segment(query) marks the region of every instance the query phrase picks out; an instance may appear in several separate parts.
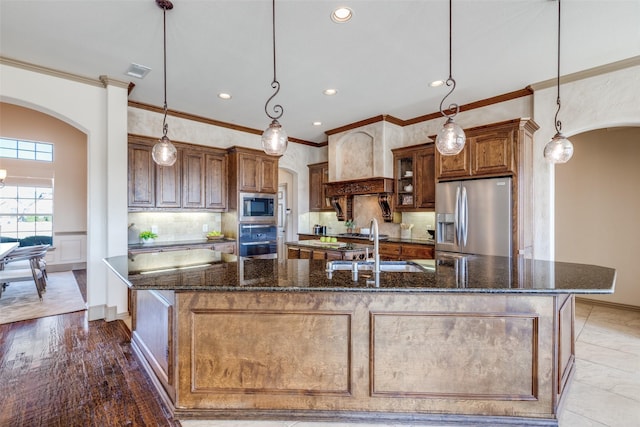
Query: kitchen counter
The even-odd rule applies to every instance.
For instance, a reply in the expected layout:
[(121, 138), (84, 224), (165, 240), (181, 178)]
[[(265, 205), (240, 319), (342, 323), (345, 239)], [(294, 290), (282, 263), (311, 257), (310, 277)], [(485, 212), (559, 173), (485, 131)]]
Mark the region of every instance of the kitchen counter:
[(166, 248), (186, 246), (209, 245), (217, 243), (228, 242), (235, 242), (235, 239), (224, 237), (226, 238), (211, 240), (205, 238), (199, 239), (184, 240), (172, 241), (155, 241), (152, 243), (144, 244), (140, 243), (132, 244), (128, 244), (128, 249), (130, 250), (134, 249), (159, 248)]
[(436, 254), (436, 260), (417, 260), (422, 272), (381, 272), (379, 287), (367, 284), (368, 271), (361, 271), (354, 282), (351, 271), (326, 272), (326, 260), (251, 259), (209, 250), (194, 249), (106, 258), (105, 262), (130, 288), (134, 300), (132, 318), (132, 347), (176, 419), (289, 419), (362, 422), (483, 425), (558, 426), (559, 412), (575, 371), (574, 294), (604, 294), (614, 292), (616, 270), (599, 266), (485, 256), (447, 257)]
[[(552, 294), (563, 293), (604, 294), (614, 292), (615, 269), (590, 265), (488, 256), (472, 255), (462, 257), (436, 256), (436, 260), (414, 260), (425, 272), (380, 272), (380, 287), (370, 287), (366, 282), (370, 276), (365, 271), (359, 274), (358, 280), (354, 282), (350, 271), (334, 271), (330, 279), (325, 270), (326, 262), (321, 260), (295, 260), (243, 258), (204, 249), (193, 249), (189, 251), (174, 251), (157, 254), (146, 253), (106, 258), (107, 265), (133, 289), (202, 290), (219, 291), (236, 290), (243, 291), (302, 292), (309, 291), (342, 292), (346, 291), (369, 292), (410, 292), (497, 293), (518, 294), (529, 293)], [(252, 271), (249, 284), (239, 276), (239, 271)], [(181, 280), (185, 275), (192, 277), (191, 281)], [(199, 271), (206, 273), (211, 271), (216, 274), (194, 274)]]
[[(380, 240), (380, 242), (404, 243), (417, 244), (428, 246), (435, 246), (435, 239), (419, 238), (409, 238), (409, 239), (397, 237), (392, 237), (388, 236)], [(361, 241), (365, 242), (369, 240), (365, 237), (356, 237), (352, 234), (349, 236), (342, 234), (333, 234), (319, 235), (303, 233), (298, 233), (298, 236), (304, 238), (309, 238), (318, 239), (321, 237), (336, 237), (340, 241)]]

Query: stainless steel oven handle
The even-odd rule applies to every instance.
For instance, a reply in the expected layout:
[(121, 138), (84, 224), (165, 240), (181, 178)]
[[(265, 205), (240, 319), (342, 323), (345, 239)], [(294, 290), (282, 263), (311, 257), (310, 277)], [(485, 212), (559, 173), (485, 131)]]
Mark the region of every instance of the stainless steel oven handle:
[(239, 244), (247, 246), (255, 245), (274, 244), (278, 243), (277, 242), (277, 240), (268, 240), (266, 241), (248, 242), (242, 242)]

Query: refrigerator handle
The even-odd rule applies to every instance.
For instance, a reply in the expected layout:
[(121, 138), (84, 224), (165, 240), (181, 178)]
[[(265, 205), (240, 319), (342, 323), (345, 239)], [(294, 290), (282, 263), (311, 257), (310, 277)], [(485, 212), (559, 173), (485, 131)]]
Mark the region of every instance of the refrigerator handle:
[(462, 216), (463, 218), (462, 222), (462, 226), (463, 246), (466, 246), (467, 242), (468, 230), (468, 214), (469, 216), (468, 207), (468, 203), (467, 192), (466, 187), (462, 186), (462, 200), (463, 212)]
[(461, 231), (460, 224), (460, 189), (459, 185), (456, 189), (455, 209), (454, 216), (454, 228), (455, 240), (456, 240), (455, 244), (459, 246), (461, 239), (460, 229)]

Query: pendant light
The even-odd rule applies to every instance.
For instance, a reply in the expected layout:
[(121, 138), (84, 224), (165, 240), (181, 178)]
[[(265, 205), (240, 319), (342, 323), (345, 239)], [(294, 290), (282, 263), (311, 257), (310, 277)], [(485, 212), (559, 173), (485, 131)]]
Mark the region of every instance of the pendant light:
[(566, 163), (573, 156), (573, 145), (561, 132), (562, 122), (557, 118), (561, 107), (560, 92), (560, 42), (561, 8), (561, 0), (558, 0), (558, 35), (557, 40), (558, 44), (557, 49), (557, 109), (554, 120), (555, 124), (556, 134), (546, 145), (544, 149), (544, 156), (547, 161), (551, 163)]
[(448, 118), (446, 122), (438, 133), (436, 139), (436, 147), (442, 155), (455, 155), (461, 152), (464, 147), (466, 141), (466, 137), (462, 128), (454, 122), (453, 118), (459, 113), (459, 105), (455, 103), (449, 105), (448, 110), (453, 112), (447, 115), (443, 109), (443, 104), (445, 100), (455, 89), (456, 83), (452, 76), (452, 14), (452, 0), (449, 0), (449, 76), (446, 82), (446, 86), (452, 86), (451, 90), (445, 95), (440, 104), (440, 111), (443, 116)]
[(266, 154), (277, 156), (282, 155), (286, 151), (288, 144), (288, 138), (286, 132), (277, 120), (283, 116), (283, 107), (278, 104), (273, 106), (274, 115), (270, 114), (268, 107), (269, 102), (277, 95), (280, 89), (280, 84), (277, 79), (276, 74), (276, 53), (275, 30), (275, 0), (272, 0), (272, 18), (273, 52), (273, 80), (271, 86), (275, 91), (265, 104), (265, 112), (268, 117), (272, 119), (272, 122), (262, 135), (262, 147)]
[(168, 128), (168, 124), (166, 123), (168, 107), (167, 104), (167, 80), (166, 41), (166, 11), (173, 9), (173, 4), (168, 0), (156, 0), (156, 4), (163, 10), (163, 26), (164, 42), (163, 46), (164, 58), (164, 102), (163, 135), (160, 139), (154, 146), (152, 150), (152, 158), (159, 166), (171, 166), (176, 162), (177, 156), (177, 151), (175, 147), (167, 136)]

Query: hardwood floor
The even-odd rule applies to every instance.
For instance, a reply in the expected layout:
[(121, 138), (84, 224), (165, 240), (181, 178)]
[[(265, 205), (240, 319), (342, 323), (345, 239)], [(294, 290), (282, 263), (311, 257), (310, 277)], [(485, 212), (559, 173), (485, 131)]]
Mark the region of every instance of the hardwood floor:
[(122, 321), (87, 321), (86, 312), (78, 312), (0, 325), (0, 426), (180, 426), (179, 422), (173, 419), (156, 394), (147, 375), (139, 364), (130, 347), (128, 330)]

